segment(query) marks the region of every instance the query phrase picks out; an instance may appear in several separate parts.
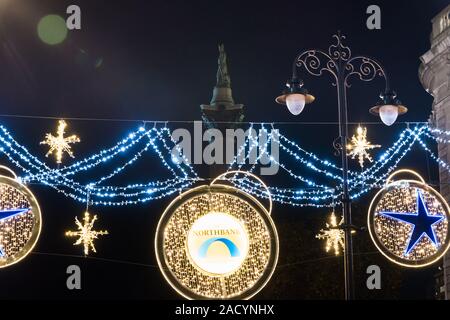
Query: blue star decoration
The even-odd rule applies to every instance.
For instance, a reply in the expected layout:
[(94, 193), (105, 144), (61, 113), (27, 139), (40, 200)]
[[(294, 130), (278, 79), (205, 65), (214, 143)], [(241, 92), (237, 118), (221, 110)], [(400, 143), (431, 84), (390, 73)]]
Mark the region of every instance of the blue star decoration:
[[(24, 208), (22, 209), (14, 209), (0, 210), (0, 221), (2, 221), (6, 219), (9, 219), (15, 216), (25, 213), (29, 211), (29, 208)], [(4, 253), (0, 245), (0, 258), (3, 257), (4, 257)]]
[(417, 188), (417, 204), (416, 208), (417, 212), (413, 213), (382, 212), (378, 213), (391, 218), (392, 218), (404, 223), (407, 223), (413, 226), (413, 227), (408, 243), (407, 247), (405, 251), (405, 256), (409, 254), (423, 237), (428, 237), (437, 249), (440, 245), (436, 237), (434, 230), (432, 226), (438, 223), (444, 219), (444, 216), (440, 214), (438, 215), (430, 215), (427, 208), (426, 204), (423, 199), (421, 192)]

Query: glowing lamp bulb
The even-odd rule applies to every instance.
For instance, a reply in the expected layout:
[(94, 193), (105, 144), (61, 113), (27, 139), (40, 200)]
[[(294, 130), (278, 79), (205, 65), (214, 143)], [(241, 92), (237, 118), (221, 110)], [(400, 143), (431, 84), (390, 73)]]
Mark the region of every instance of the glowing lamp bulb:
[(393, 105), (384, 105), (380, 107), (379, 112), (380, 117), (382, 121), (385, 125), (390, 126), (395, 122), (398, 116), (398, 107)]
[(301, 113), (304, 108), (305, 104), (305, 96), (302, 94), (291, 94), (286, 97), (286, 104), (288, 109), (293, 115), (297, 115)]

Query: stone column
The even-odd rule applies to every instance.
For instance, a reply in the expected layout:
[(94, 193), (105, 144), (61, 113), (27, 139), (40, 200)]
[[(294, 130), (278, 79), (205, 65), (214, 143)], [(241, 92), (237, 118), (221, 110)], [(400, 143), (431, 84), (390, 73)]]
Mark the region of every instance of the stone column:
[[(203, 122), (206, 128), (217, 129), (221, 131), (224, 138), (224, 156), (225, 154), (225, 141), (231, 137), (227, 137), (226, 129), (235, 129), (241, 127), (244, 116), (244, 105), (235, 103), (232, 95), (231, 80), (228, 70), (227, 56), (223, 44), (220, 44), (219, 49), (218, 68), (216, 78), (216, 84), (213, 90), (212, 98), (209, 104), (203, 104), (200, 106)], [(226, 171), (230, 166), (225, 162), (225, 155), (223, 164), (209, 165), (209, 173), (210, 177), (214, 177)]]
[[(421, 57), (422, 64), (419, 69), (419, 77), (425, 90), (431, 94), (434, 98), (431, 115), (429, 120), (431, 125), (443, 130), (450, 130), (450, 4), (432, 20), (431, 49)], [(440, 191), (444, 198), (450, 203), (450, 176), (447, 170), (440, 168), (439, 174), (441, 186)], [(445, 256), (443, 265), (444, 271), (444, 290), (446, 300), (450, 300), (450, 252)], [(450, 163), (450, 145), (442, 144), (438, 144), (438, 154), (440, 158), (447, 163)]]

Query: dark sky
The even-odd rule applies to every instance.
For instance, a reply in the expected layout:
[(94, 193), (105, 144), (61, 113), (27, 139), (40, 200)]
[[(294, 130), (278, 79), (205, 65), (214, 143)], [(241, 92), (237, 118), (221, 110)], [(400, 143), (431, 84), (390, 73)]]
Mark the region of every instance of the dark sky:
[[(305, 77), (307, 87), (318, 99), (296, 118), (273, 102), (290, 76), (292, 61), (298, 52), (307, 48), (327, 48), (337, 30), (343, 31), (354, 54), (365, 54), (379, 59), (390, 73), (392, 86), (410, 110), (400, 121), (427, 121), (433, 99), (423, 90), (418, 78), (419, 57), (428, 50), (432, 18), (448, 4), (446, 0), (412, 1), (273, 1), (266, 3), (253, 1), (99, 1), (4, 0), (0, 4), (0, 60), (2, 68), (0, 76), (0, 121), (32, 152), (42, 157), (45, 151), (38, 144), (41, 137), (55, 126), (54, 120), (20, 119), (5, 116), (12, 115), (150, 120), (200, 120), (199, 105), (210, 101), (217, 67), (217, 43), (224, 43), (227, 52), (235, 102), (245, 104), (246, 120), (267, 122), (288, 121), (335, 121), (337, 114), (335, 90), (327, 76), (320, 78)], [(0, 271), (0, 298), (53, 297), (177, 298), (155, 268), (59, 256), (49, 256), (42, 253), (80, 254), (79, 250), (62, 237), (63, 231), (72, 225), (74, 216), (81, 214), (84, 207), (40, 185), (34, 189), (42, 205), (44, 216), (44, 229), (35, 253), (16, 266)], [(111, 236), (99, 241), (99, 257), (154, 265), (153, 238), (158, 217), (170, 198), (146, 206), (115, 209), (95, 208), (101, 217), (100, 225), (111, 230)], [(287, 240), (282, 240), (280, 264), (325, 257), (321, 244), (311, 239), (315, 252), (302, 251), (305, 234), (314, 237), (315, 228), (323, 224), (326, 212), (313, 209), (294, 209), (281, 205), (275, 208), (280, 235), (298, 242), (299, 250), (293, 254)], [(286, 273), (279, 271), (272, 280), (278, 285), (269, 286), (260, 294), (265, 298), (341, 298), (341, 274), (332, 275), (335, 290), (326, 291), (326, 275), (340, 264), (324, 265), (320, 275), (321, 286), (317, 285), (318, 278), (300, 275), (310, 268), (306, 262)], [(84, 140), (77, 152), (79, 159), (114, 143), (140, 123), (74, 121), (69, 124)], [(65, 43), (50, 47), (38, 38), (36, 30), (39, 19), (50, 13), (63, 15), (68, 4), (78, 4), (82, 11), (82, 30), (70, 31)], [(332, 157), (331, 142), (337, 135), (337, 126), (282, 125), (278, 127), (309, 150)], [(367, 84), (356, 83), (349, 90), (350, 121), (379, 121), (367, 113), (385, 84), (380, 80)], [(423, 272), (405, 272), (386, 263), (407, 278), (409, 285), (385, 292), (386, 296), (413, 298), (430, 297), (434, 269)], [(65, 268), (72, 263), (81, 265), (85, 276), (81, 292), (69, 292), (65, 287)], [(380, 125), (370, 126), (370, 137), (375, 142), (388, 146), (406, 125), (400, 124), (387, 129)], [(377, 3), (382, 9), (382, 29), (374, 31), (366, 29), (366, 7)], [(419, 152), (410, 159), (423, 174), (427, 173), (424, 154)], [(367, 202), (354, 204), (363, 225)], [(150, 163), (143, 169), (149, 178), (159, 170), (158, 164)], [(299, 286), (290, 285), (288, 274), (298, 274)], [(356, 249), (362, 252), (374, 251), (374, 247), (369, 244)], [(432, 169), (427, 180), (437, 181)], [(360, 295), (370, 299), (370, 293), (360, 291)], [(362, 266), (357, 272), (364, 277)], [(301, 231), (287, 230), (291, 226)]]

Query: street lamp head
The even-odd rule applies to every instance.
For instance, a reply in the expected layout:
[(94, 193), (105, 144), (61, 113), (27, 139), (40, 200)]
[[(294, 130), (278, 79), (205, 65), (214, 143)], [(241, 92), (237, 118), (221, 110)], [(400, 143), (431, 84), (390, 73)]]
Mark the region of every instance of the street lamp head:
[(369, 112), (374, 115), (379, 115), (383, 123), (388, 126), (392, 125), (396, 120), (398, 116), (403, 114), (407, 112), (408, 110), (401, 102), (397, 97), (395, 91), (388, 91), (380, 94), (380, 99), (375, 106), (370, 109)]
[(287, 105), (288, 109), (293, 115), (297, 115), (301, 113), (305, 105), (310, 103), (315, 100), (314, 96), (310, 95), (307, 90), (303, 86), (303, 81), (297, 78), (294, 78), (286, 83), (286, 88), (280, 96), (275, 99), (278, 104)]

